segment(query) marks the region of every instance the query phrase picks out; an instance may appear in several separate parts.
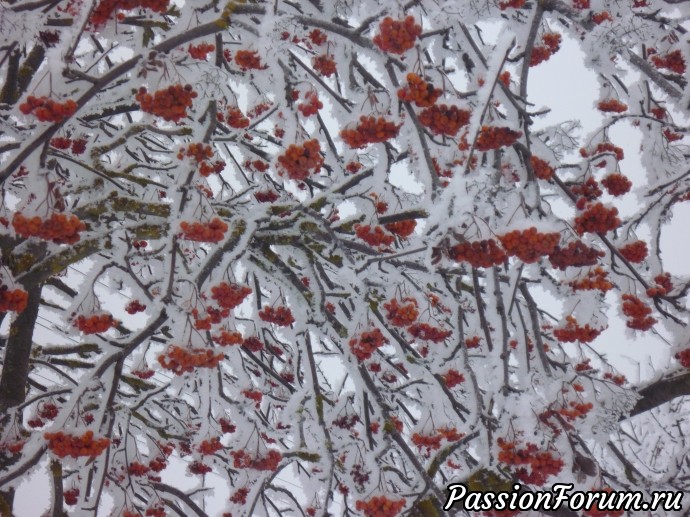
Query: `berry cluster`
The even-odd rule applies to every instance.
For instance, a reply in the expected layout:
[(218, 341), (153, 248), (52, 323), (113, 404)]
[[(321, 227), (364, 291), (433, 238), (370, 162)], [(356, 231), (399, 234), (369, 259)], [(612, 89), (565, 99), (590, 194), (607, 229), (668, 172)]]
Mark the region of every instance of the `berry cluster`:
[(522, 135), (522, 133), (518, 131), (514, 131), (507, 127), (482, 126), (482, 127), (477, 137), (475, 146), (477, 150), (483, 152), (511, 145), (517, 141)]
[(515, 230), (498, 238), (509, 256), (516, 256), (525, 263), (534, 263), (542, 256), (552, 254), (560, 239), (560, 233), (540, 233), (534, 226), (526, 230)]
[(469, 349), (479, 348), (481, 339), (479, 336), (473, 336), (465, 339), (465, 346)]
[(269, 306), (265, 306), (258, 314), (261, 320), (281, 326), (289, 326), (296, 321), (292, 314), (290, 308), (284, 306), (280, 306), (276, 308)]
[(11, 311), (19, 313), (26, 309), (28, 299), (28, 293), (21, 289), (15, 289), (10, 291), (8, 287), (3, 284), (0, 288), (0, 312), (7, 312)]
[(632, 183), (625, 175), (618, 173), (612, 173), (605, 177), (601, 182), (611, 196), (620, 196), (625, 194), (631, 190)]
[(676, 50), (662, 56), (654, 55), (651, 57), (652, 61), (657, 68), (663, 68), (679, 74), (685, 74), (686, 66), (685, 60), (680, 50)]
[(405, 506), (405, 500), (391, 500), (384, 496), (375, 496), (365, 501), (359, 499), (356, 503), (356, 510), (364, 513), (365, 517), (396, 517)]
[(416, 227), (416, 221), (412, 219), (408, 219), (406, 220), (398, 221), (384, 225), (385, 228), (390, 232), (402, 238), (406, 238), (410, 236), (414, 231)]
[(71, 152), (76, 155), (82, 155), (86, 149), (87, 140), (83, 139), (72, 139), (64, 137), (58, 137), (51, 139), (50, 146), (57, 149), (64, 150), (71, 149)]
[(148, 379), (154, 376), (155, 372), (153, 370), (147, 369), (143, 369), (145, 370), (135, 370), (131, 372), (132, 374), (133, 375), (143, 380)]
[(215, 368), (224, 358), (223, 352), (215, 355), (212, 350), (203, 348), (195, 349), (187, 349), (177, 346), (172, 346), (167, 350), (165, 354), (161, 354), (158, 358), (159, 363), (165, 368), (172, 371), (177, 375), (181, 375), (186, 372), (190, 372), (197, 368)]
[(607, 208), (601, 203), (593, 204), (589, 203), (583, 213), (575, 218), (574, 224), (576, 232), (580, 235), (587, 233), (606, 233), (617, 228), (621, 224), (621, 220), (617, 217), (618, 211), (616, 207)]
[(567, 284), (575, 290), (599, 290), (602, 292), (607, 292), (613, 288), (613, 284), (607, 279), (608, 273), (598, 266), (593, 271), (589, 271), (586, 277), (578, 280), (573, 281)]
[(613, 144), (609, 142), (603, 142), (598, 144), (594, 150), (590, 154), (585, 148), (581, 148), (579, 152), (582, 157), (595, 156), (601, 154), (610, 153), (614, 154), (617, 160), (620, 161), (624, 159), (624, 152), (622, 148), (618, 147)]
[(226, 434), (231, 434), (235, 432), (236, 430), (236, 426), (234, 425), (228, 420), (224, 418), (220, 418), (219, 423), (221, 427), (221, 431)]
[(183, 222), (179, 224), (182, 231), (181, 238), (188, 240), (199, 242), (217, 243), (223, 240), (225, 233), (228, 229), (228, 225), (220, 219), (216, 217), (207, 223), (193, 222)]
[(146, 305), (141, 304), (138, 300), (133, 300), (125, 307), (125, 311), (129, 314), (132, 315), (146, 310)]
[(388, 340), (377, 327), (369, 331), (365, 331), (357, 338), (350, 339), (349, 344), (351, 351), (360, 362), (369, 359), (376, 350), (388, 342)]
[(63, 496), (65, 504), (72, 506), (73, 505), (77, 504), (80, 492), (79, 488), (74, 488), (63, 491)]
[[(583, 514), (587, 517), (619, 517), (624, 515), (626, 511), (622, 510), (606, 509), (603, 510), (599, 508), (599, 502), (592, 506), (589, 510), (583, 510)], [(647, 5), (645, 0), (635, 0), (632, 6), (633, 8), (638, 7), (643, 7)], [(613, 490), (609, 487), (605, 487), (597, 492), (605, 492), (609, 493)]]
[(479, 241), (466, 241), (455, 245), (449, 249), (449, 255), (451, 259), (457, 262), (463, 261), (467, 262), (474, 267), (482, 267), (486, 268), (501, 264), (505, 261), (507, 257), (505, 253), (496, 243), (494, 239), (490, 239)]
[(379, 226), (372, 227), (369, 225), (365, 225), (355, 224), (355, 232), (356, 236), (364, 241), (371, 246), (390, 246), (394, 241), (394, 236), (384, 231), (383, 227)]
[[(318, 173), (324, 164), (324, 159), (321, 153), (320, 143), (317, 139), (307, 140), (303, 145), (292, 144), (287, 148), (284, 154), (278, 157), (278, 163), (287, 174), (290, 179), (301, 181), (313, 174)], [(282, 170), (279, 174), (282, 174)]]
[(501, 11), (505, 10), (509, 8), (519, 9), (523, 7), (525, 5), (526, 1), (527, 0), (505, 0), (500, 2), (499, 3), (499, 8)]
[(654, 280), (657, 285), (648, 289), (647, 289), (646, 293), (649, 297), (664, 296), (668, 295), (673, 289), (673, 284), (669, 273), (666, 273), (655, 276)]
[(315, 91), (307, 91), (304, 96), (306, 102), (299, 104), (297, 108), (302, 114), (306, 117), (317, 114), (320, 109), (323, 108), (323, 103), (319, 100), (318, 95)]
[(567, 421), (572, 422), (579, 418), (584, 419), (589, 412), (593, 409), (593, 403), (586, 403), (570, 401), (567, 407), (563, 407), (558, 410), (558, 414), (564, 417)]
[(629, 294), (624, 294), (622, 298), (623, 300), (622, 311), (629, 319), (626, 323), (627, 327), (636, 330), (649, 330), (657, 321), (656, 319), (650, 316), (652, 309), (638, 298), (636, 296)]
[(70, 99), (61, 104), (46, 97), (37, 98), (29, 95), (25, 103), (20, 104), (19, 108), (22, 113), (26, 115), (32, 113), (39, 121), (46, 122), (60, 122), (67, 118), (71, 117), (77, 110), (77, 106), (76, 102)]
[(432, 326), (427, 323), (414, 323), (407, 328), (407, 330), (414, 338), (426, 341), (431, 341), (435, 343), (439, 343), (451, 336), (452, 331)]
[(256, 352), (261, 351), (264, 347), (263, 343), (256, 337), (252, 336), (245, 339), (242, 344), (243, 347), (252, 352)]
[(168, 10), (169, 0), (101, 0), (91, 13), (90, 22), (96, 27), (104, 25), (111, 17), (116, 10), (131, 10), (137, 8), (147, 8), (160, 14)]
[(433, 133), (437, 135), (441, 134), (443, 135), (454, 136), (458, 133), (459, 129), (469, 123), (471, 111), (461, 109), (454, 105), (439, 104), (425, 109), (419, 115), (419, 121)]
[(562, 248), (557, 245), (549, 256), (549, 260), (554, 268), (564, 270), (568, 267), (577, 267), (592, 266), (596, 264), (598, 259), (605, 256), (604, 252), (588, 246), (579, 241), (569, 242), (566, 248)]
[(217, 117), (220, 122), (225, 122), (231, 127), (238, 129), (242, 129), (246, 128), (250, 125), (250, 121), (242, 112), (238, 107), (229, 107), (225, 115), (221, 112), (217, 113)]
[(624, 258), (633, 263), (640, 263), (647, 257), (648, 251), (647, 244), (643, 241), (636, 241), (619, 248), (618, 250)]
[(242, 335), (238, 332), (230, 332), (224, 329), (218, 334), (212, 336), (212, 340), (219, 345), (224, 346), (228, 346), (239, 345), (243, 343), (243, 339)]
[(561, 35), (558, 33), (549, 32), (551, 33), (545, 33), (542, 37), (543, 46), (534, 46), (530, 58), (530, 67), (535, 66), (547, 60), (560, 49), (561, 39)]
[(210, 455), (215, 453), (218, 451), (224, 449), (218, 437), (214, 437), (212, 438), (201, 442), (198, 447), (198, 451), (203, 455)]
[(401, 54), (414, 47), (416, 39), (422, 34), (422, 27), (416, 23), (413, 16), (408, 16), (402, 21), (397, 21), (389, 17), (384, 18), (379, 26), (379, 33), (373, 39), (373, 43), (385, 52), (397, 54)]
[(670, 142), (674, 142), (683, 139), (683, 134), (676, 133), (671, 130), (670, 128), (665, 128), (662, 132), (665, 138)]
[(282, 454), (278, 451), (270, 448), (265, 456), (258, 456), (254, 457), (242, 449), (230, 452), (230, 454), (233, 458), (233, 464), (235, 468), (246, 468), (263, 471), (275, 471), (282, 459)]
[(530, 159), (531, 165), (535, 176), (540, 179), (547, 180), (552, 179), (554, 173), (554, 169), (545, 161), (533, 155)]
[[(498, 460), (505, 464), (519, 467), (515, 473), (519, 479), (523, 482), (541, 486), (545, 483), (549, 476), (556, 475), (563, 469), (564, 463), (562, 459), (554, 457), (550, 451), (541, 451), (536, 444), (528, 442), (525, 447), (519, 448), (515, 442), (509, 442), (499, 437), (497, 442), (501, 450), (498, 454)], [(530, 466), (530, 473), (525, 467)]]
[(465, 435), (459, 432), (453, 427), (439, 427), (434, 434), (426, 434), (414, 433), (411, 437), (411, 441), (420, 449), (426, 449), (425, 457), (429, 457), (430, 452), (433, 450), (437, 450), (441, 447), (441, 443), (444, 439), (447, 441), (452, 442), (460, 440)]
[(212, 471), (212, 467), (200, 461), (196, 460), (191, 463), (188, 467), (188, 471), (192, 474), (200, 475), (204, 475)]
[(255, 51), (244, 50), (240, 50), (235, 53), (235, 63), (244, 71), (251, 69), (264, 69), (269, 68), (265, 65), (262, 65), (261, 60), (259, 54)]
[(119, 325), (119, 321), (115, 320), (111, 314), (107, 313), (97, 314), (89, 316), (79, 315), (72, 324), (85, 334), (92, 334), (104, 332)]
[(433, 106), (438, 98), (442, 95), (443, 91), (434, 87), (431, 83), (427, 83), (425, 80), (415, 73), (408, 73), (407, 78), (408, 85), (398, 90), (397, 95), (400, 100), (404, 102), (414, 102), (417, 107), (424, 108)]
[(190, 143), (185, 150), (185, 148), (178, 150), (177, 158), (181, 160), (186, 157), (191, 158), (200, 166), (199, 171), (202, 176), (207, 177), (212, 173), (221, 173), (225, 166), (225, 162), (220, 160), (211, 163), (210, 160), (215, 154), (211, 145), (200, 143)]
[(127, 471), (130, 476), (136, 477), (140, 477), (145, 475), (150, 472), (150, 467), (141, 463), (137, 461), (132, 461), (128, 466)]
[(337, 69), (335, 61), (333, 57), (329, 54), (322, 54), (316, 56), (312, 58), (312, 65), (317, 72), (326, 77), (329, 77), (335, 73)]
[(417, 319), (419, 315), (418, 305), (416, 299), (409, 297), (407, 297), (402, 300), (403, 304), (401, 305), (395, 297), (387, 302), (383, 304), (386, 311), (386, 318), (390, 321), (393, 326), (406, 327), (414, 323)]
[(584, 326), (580, 326), (577, 321), (573, 316), (566, 316), (566, 326), (562, 328), (554, 329), (553, 334), (560, 342), (565, 343), (578, 341), (582, 343), (589, 343), (595, 339), (600, 334), (602, 330), (592, 328), (588, 323)]
[(108, 438), (93, 439), (93, 431), (89, 430), (82, 435), (70, 435), (66, 434), (61, 431), (54, 433), (45, 433), (44, 438), (49, 442), (48, 447), (54, 454), (60, 458), (64, 458), (68, 456), (75, 458), (80, 457), (95, 457), (99, 455), (109, 446), (110, 442)]
[(193, 103), (192, 100), (198, 96), (191, 85), (174, 84), (165, 89), (156, 91), (153, 95), (149, 94), (145, 87), (141, 87), (135, 97), (141, 107), (142, 111), (158, 116), (167, 121), (172, 121), (177, 122), (187, 116), (187, 109), (192, 107)]
[(624, 112), (628, 110), (628, 106), (620, 101), (614, 98), (601, 101), (596, 105), (598, 109), (603, 112), (609, 112), (620, 113)]
[(313, 29), (308, 35), (309, 40), (315, 45), (320, 46), (325, 44), (328, 40), (327, 36), (324, 32), (319, 29)]
[(85, 230), (86, 226), (77, 216), (58, 213), (54, 213), (47, 219), (42, 219), (38, 216), (28, 218), (20, 213), (15, 213), (12, 222), (13, 228), (19, 236), (26, 238), (33, 236), (46, 240), (50, 240), (57, 244), (74, 244), (80, 240), (79, 232)]
[(573, 0), (573, 7), (583, 10), (586, 9), (590, 9), (590, 0)]
[(452, 388), (464, 382), (465, 378), (463, 374), (454, 369), (451, 369), (441, 376), (445, 384), (448, 388)]
[(240, 504), (242, 505), (246, 504), (247, 497), (249, 493), (249, 489), (245, 487), (239, 489), (230, 497), (230, 501), (236, 504)]
[(396, 137), (398, 134), (401, 125), (396, 125), (383, 117), (366, 116), (362, 115), (357, 126), (353, 129), (343, 129), (340, 133), (341, 138), (350, 148), (355, 149), (363, 148), (372, 143), (381, 143)]
[(198, 45), (194, 45), (190, 44), (188, 47), (188, 52), (192, 58), (200, 60), (207, 60), (207, 54), (215, 50), (215, 45), (206, 43), (201, 43)]
[(587, 201), (592, 201), (600, 197), (603, 193), (599, 187), (598, 182), (593, 177), (589, 177), (585, 182), (572, 184), (570, 186), (571, 192), (579, 198), (576, 204), (578, 209), (583, 209)]
[(690, 368), (690, 348), (689, 348), (677, 353), (674, 356), (679, 362), (682, 366), (686, 368)]
[(265, 202), (271, 203), (275, 202), (280, 197), (279, 194), (272, 190), (266, 190), (264, 191), (258, 191), (254, 193), (254, 196), (257, 201), (261, 203), (267, 203)]

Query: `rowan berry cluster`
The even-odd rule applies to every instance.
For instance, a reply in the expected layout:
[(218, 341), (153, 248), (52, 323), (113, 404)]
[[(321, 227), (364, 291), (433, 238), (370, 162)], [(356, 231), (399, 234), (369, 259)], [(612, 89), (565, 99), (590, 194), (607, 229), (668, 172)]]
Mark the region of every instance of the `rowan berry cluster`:
[(593, 403), (586, 403), (570, 401), (567, 407), (560, 408), (557, 412), (567, 420), (572, 422), (579, 418), (584, 419), (589, 412), (593, 409)]
[(144, 369), (146, 370), (135, 370), (131, 372), (132, 374), (133, 375), (139, 378), (144, 380), (153, 377), (155, 373), (154, 371), (149, 369)]
[(605, 177), (601, 182), (611, 196), (620, 196), (625, 194), (631, 190), (632, 183), (625, 175), (618, 173), (612, 173)]
[(482, 126), (476, 140), (475, 146), (478, 151), (484, 152), (502, 147), (509, 146), (515, 143), (522, 135), (522, 133), (518, 131), (514, 131), (507, 127)]
[(332, 55), (328, 54), (322, 54), (316, 56), (312, 58), (312, 65), (315, 70), (325, 77), (329, 77), (336, 73), (337, 69), (335, 61)]
[(233, 466), (236, 468), (246, 468), (263, 471), (275, 471), (282, 459), (282, 454), (278, 451), (270, 448), (265, 456), (253, 456), (243, 450), (232, 451), (230, 454), (233, 458)]
[(478, 336), (473, 336), (465, 339), (465, 346), (469, 349), (479, 348), (481, 340), (482, 339)]
[(235, 432), (236, 430), (236, 426), (234, 425), (228, 420), (224, 418), (220, 418), (219, 423), (221, 427), (221, 431), (225, 434), (231, 434)]
[[(598, 502), (588, 510), (583, 510), (583, 514), (587, 517), (619, 517), (624, 515), (626, 511), (622, 510), (607, 509), (603, 510), (599, 508), (599, 504)], [(640, 7), (639, 2), (644, 4), (641, 6), (646, 6), (646, 0), (635, 0), (632, 7)], [(611, 493), (612, 489), (609, 487), (605, 487), (597, 492), (604, 492)]]
[(74, 488), (63, 491), (63, 496), (65, 504), (72, 506), (73, 505), (77, 504), (80, 492), (79, 488)]
[(188, 471), (192, 474), (200, 475), (204, 475), (212, 471), (212, 467), (200, 461), (196, 460), (191, 463), (188, 467)]
[(519, 9), (523, 7), (525, 5), (526, 1), (527, 0), (507, 0), (499, 2), (499, 8), (501, 11), (505, 10), (509, 8)]
[(588, 246), (579, 240), (568, 243), (567, 247), (563, 248), (557, 245), (549, 256), (549, 260), (554, 268), (564, 270), (568, 267), (577, 267), (592, 266), (596, 264), (598, 259), (605, 256), (604, 252)]
[(92, 334), (104, 332), (119, 325), (119, 321), (115, 320), (111, 314), (107, 313), (97, 314), (89, 316), (79, 315), (72, 324), (85, 334)]
[(207, 223), (195, 222), (181, 222), (180, 227), (182, 231), (181, 238), (187, 240), (199, 242), (216, 243), (223, 240), (225, 233), (228, 229), (228, 225), (220, 219), (216, 217)]
[(292, 314), (290, 308), (284, 306), (280, 306), (275, 308), (270, 306), (265, 306), (258, 314), (261, 320), (280, 326), (289, 326), (296, 321)]
[(530, 58), (530, 67), (535, 66), (547, 60), (560, 49), (561, 39), (561, 35), (558, 33), (549, 32), (551, 33), (545, 33), (542, 37), (543, 46), (534, 46)]
[(320, 46), (325, 44), (328, 40), (327, 36), (324, 32), (319, 29), (313, 29), (308, 35), (309, 40), (315, 45)]
[(141, 87), (135, 97), (141, 107), (142, 111), (158, 116), (167, 121), (172, 121), (177, 122), (187, 116), (187, 109), (192, 107), (193, 101), (198, 95), (193, 89), (191, 85), (174, 84), (165, 89), (155, 91), (152, 96), (145, 87)]
[(647, 244), (643, 241), (636, 241), (619, 248), (618, 250), (624, 258), (633, 263), (640, 263), (647, 257), (648, 251)]
[(358, 500), (355, 506), (357, 511), (363, 512), (366, 517), (396, 517), (405, 506), (405, 500), (393, 500), (383, 496), (375, 496), (367, 500)]
[(77, 110), (77, 106), (76, 102), (70, 99), (62, 103), (57, 102), (44, 96), (39, 98), (32, 96), (28, 96), (25, 103), (20, 104), (19, 109), (24, 115), (33, 114), (40, 122), (60, 122), (67, 118), (71, 117)]
[(251, 69), (264, 69), (269, 68), (265, 65), (262, 65), (260, 56), (257, 51), (242, 50), (238, 50), (235, 54), (234, 58), (237, 65), (244, 71)]
[(0, 313), (9, 312), (22, 312), (26, 308), (28, 300), (28, 293), (21, 289), (9, 290), (8, 286), (2, 285), (0, 288)]
[(215, 368), (224, 358), (224, 353), (214, 354), (211, 349), (197, 348), (188, 349), (177, 346), (171, 346), (166, 352), (157, 358), (161, 366), (171, 371), (177, 375), (182, 375), (187, 372), (191, 372), (196, 368)]
[(261, 203), (267, 203), (265, 202), (271, 203), (275, 202), (280, 197), (279, 194), (272, 190), (266, 190), (262, 191), (254, 192), (254, 196), (257, 201)]
[[(151, 507), (146, 510), (145, 515), (147, 517), (166, 517), (166, 513), (164, 508), (162, 504), (158, 504)], [(138, 517), (138, 514), (135, 516)]]
[(584, 10), (585, 9), (589, 9), (590, 7), (590, 0), (573, 0), (573, 7)]
[(141, 304), (138, 300), (133, 300), (125, 307), (125, 311), (129, 314), (132, 315), (146, 310), (146, 305)]
[(419, 115), (419, 121), (433, 133), (437, 135), (441, 135), (455, 136), (461, 128), (469, 123), (471, 111), (461, 109), (454, 105), (441, 104), (432, 106), (423, 110)]
[(230, 497), (230, 501), (236, 504), (242, 504), (242, 505), (246, 504), (247, 497), (249, 493), (249, 489), (245, 487), (239, 489)]
[(93, 431), (89, 430), (82, 435), (68, 435), (61, 431), (54, 433), (45, 433), (44, 438), (49, 441), (48, 447), (57, 457), (64, 458), (68, 456), (75, 458), (91, 456), (89, 457), (95, 457), (99, 455), (109, 446), (110, 442), (109, 438), (102, 438), (94, 439)]
[[(549, 476), (556, 475), (563, 469), (564, 463), (562, 459), (554, 457), (550, 451), (541, 451), (536, 444), (528, 442), (525, 447), (518, 448), (516, 442), (509, 442), (499, 437), (497, 442), (501, 450), (498, 454), (498, 460), (503, 463), (519, 467), (514, 474), (523, 482), (541, 486), (545, 483)], [(524, 467), (530, 466), (530, 472)]]
[(187, 157), (192, 158), (199, 166), (199, 172), (203, 177), (207, 177), (211, 174), (214, 173), (218, 174), (222, 172), (226, 165), (224, 161), (218, 160), (212, 163), (210, 160), (215, 154), (211, 145), (200, 143), (189, 143), (186, 149), (181, 149), (176, 156), (181, 160)]
[(673, 142), (678, 141), (683, 139), (683, 134), (676, 133), (671, 130), (670, 128), (665, 128), (662, 132), (664, 136), (669, 142)]
[(452, 335), (452, 331), (433, 326), (426, 323), (414, 323), (407, 328), (407, 330), (414, 338), (426, 341), (431, 341), (434, 343), (440, 343)]
[(583, 213), (575, 218), (574, 223), (575, 229), (579, 235), (586, 233), (606, 233), (617, 228), (621, 224), (621, 220), (617, 217), (618, 211), (616, 207), (607, 208), (600, 202), (594, 204), (591, 203), (587, 205)]
[(398, 221), (391, 223), (385, 224), (384, 227), (390, 232), (402, 238), (406, 238), (410, 236), (414, 231), (416, 227), (416, 221), (412, 219), (408, 219), (406, 220)]
[(414, 102), (417, 107), (424, 108), (433, 106), (438, 98), (443, 94), (443, 90), (434, 87), (431, 83), (426, 82), (422, 77), (414, 73), (409, 73), (407, 76), (407, 85), (397, 91), (398, 99), (404, 102)]
[(357, 237), (363, 240), (369, 245), (378, 247), (391, 245), (395, 240), (394, 236), (384, 231), (383, 227), (379, 226), (372, 227), (369, 225), (365, 225), (355, 224), (355, 233)]
[(199, 445), (197, 450), (203, 455), (211, 455), (224, 448), (223, 447), (218, 437), (214, 437), (210, 439), (202, 441)]
[(414, 323), (417, 319), (419, 315), (418, 304), (414, 298), (407, 297), (402, 300), (402, 305), (398, 302), (397, 298), (393, 298), (386, 303), (384, 303), (384, 307), (386, 310), (386, 317), (392, 325), (400, 327), (406, 327)]
[(318, 95), (315, 91), (307, 91), (304, 96), (306, 102), (299, 104), (297, 108), (302, 114), (306, 117), (317, 114), (320, 109), (323, 108), (323, 103), (319, 100)]
[(570, 185), (570, 189), (573, 194), (580, 197), (579, 198), (576, 204), (578, 209), (583, 209), (587, 201), (592, 201), (600, 197), (603, 193), (599, 186), (598, 182), (593, 177), (589, 177), (587, 180), (581, 183), (577, 183)]
[(391, 17), (386, 17), (379, 25), (379, 33), (373, 39), (373, 43), (385, 52), (397, 54), (401, 54), (414, 47), (417, 38), (422, 34), (422, 27), (416, 23), (413, 16), (407, 16), (404, 20), (400, 21), (393, 20)]
[(256, 337), (252, 336), (244, 339), (242, 346), (252, 352), (257, 352), (261, 351), (264, 347), (263, 343)]
[(188, 47), (188, 52), (192, 58), (200, 60), (206, 60), (209, 53), (215, 50), (215, 45), (206, 43), (201, 43), (198, 45), (194, 45), (190, 44)]
[(86, 149), (86, 145), (87, 141), (84, 139), (72, 139), (64, 137), (58, 137), (51, 139), (50, 146), (57, 149), (64, 150), (71, 149), (71, 152), (76, 155), (82, 155)]
[(545, 161), (533, 155), (530, 159), (531, 165), (535, 175), (538, 179), (548, 180), (552, 179), (554, 173), (554, 169)]
[(680, 50), (675, 50), (662, 56), (658, 55), (654, 55), (650, 58), (657, 68), (661, 68), (669, 70), (678, 74), (685, 74), (686, 66), (685, 60)]
[(614, 154), (617, 160), (620, 161), (624, 159), (624, 152), (622, 148), (618, 147), (613, 144), (609, 142), (603, 142), (598, 144), (594, 150), (590, 153), (584, 148), (580, 148), (580, 155), (583, 157), (595, 156), (600, 154), (609, 153)]
[(540, 257), (551, 254), (557, 245), (560, 239), (560, 233), (540, 233), (534, 226), (526, 230), (515, 230), (498, 238), (509, 256), (516, 256), (525, 263), (533, 263), (539, 260)]
[(302, 145), (292, 144), (287, 148), (284, 154), (278, 157), (278, 162), (283, 170), (278, 173), (282, 175), (284, 170), (290, 179), (301, 181), (313, 174), (318, 173), (324, 164), (324, 159), (321, 153), (320, 143), (316, 138), (305, 142)]
[(225, 115), (220, 111), (217, 115), (217, 119), (221, 122), (225, 122), (231, 127), (238, 129), (242, 129), (246, 128), (250, 125), (250, 121), (242, 112), (238, 107), (229, 107)]
[(412, 443), (419, 449), (426, 449), (426, 453), (425, 455), (427, 458), (432, 450), (438, 450), (444, 437), (439, 434), (427, 435), (423, 435), (418, 433), (414, 433), (411, 437)]
[(626, 377), (623, 375), (615, 375), (609, 372), (605, 372), (607, 373), (604, 373), (603, 378), (607, 380), (611, 380), (616, 385), (620, 386), (624, 385), (627, 381)]
[(554, 329), (553, 334), (556, 339), (562, 343), (566, 343), (578, 341), (582, 343), (590, 343), (600, 334), (602, 330), (593, 328), (588, 324), (584, 326), (580, 326), (577, 321), (573, 316), (566, 316), (566, 326), (558, 329)]
[(43, 219), (38, 216), (28, 218), (18, 212), (13, 216), (12, 225), (17, 234), (22, 237), (27, 238), (33, 236), (46, 240), (50, 240), (57, 244), (74, 244), (80, 240), (79, 232), (85, 230), (86, 226), (77, 216), (60, 213), (53, 213), (48, 219)]
[(628, 294), (624, 294), (622, 298), (623, 300), (622, 311), (629, 318), (626, 324), (627, 327), (635, 330), (648, 330), (658, 321), (649, 315), (653, 312), (651, 308), (634, 295)]
[(596, 105), (598, 109), (603, 112), (611, 112), (620, 113), (624, 112), (628, 110), (628, 106), (620, 101), (614, 98), (601, 101)]
[(446, 373), (441, 375), (445, 384), (448, 388), (452, 388), (464, 382), (465, 378), (463, 374), (454, 369), (449, 369)]
[(219, 345), (224, 346), (228, 346), (239, 345), (243, 343), (243, 339), (242, 335), (238, 332), (230, 332), (224, 329), (218, 334), (212, 336), (212, 340)]
[(676, 353), (674, 357), (678, 360), (681, 365), (686, 368), (690, 368), (690, 348), (683, 350), (680, 352)]
[(130, 476), (136, 477), (140, 477), (145, 475), (150, 472), (150, 467), (141, 463), (137, 461), (132, 461), (128, 466), (127, 471)]
[(370, 331), (362, 332), (358, 338), (351, 338), (349, 344), (351, 351), (360, 362), (364, 361), (370, 358), (376, 350), (388, 342), (388, 340), (382, 333), (380, 329), (375, 328)]
[(131, 10), (137, 8), (147, 8), (155, 12), (160, 13), (166, 12), (169, 4), (169, 0), (101, 0), (91, 13), (90, 22), (96, 27), (104, 25), (111, 17), (116, 10)]
[(613, 288), (613, 284), (607, 279), (609, 273), (597, 266), (593, 271), (589, 271), (586, 277), (578, 280), (573, 281), (567, 284), (575, 290), (599, 290), (602, 292), (607, 292)]
[(457, 262), (463, 261), (467, 262), (474, 267), (481, 267), (486, 268), (501, 264), (506, 260), (507, 256), (503, 250), (497, 245), (495, 239), (490, 239), (479, 241), (466, 241), (455, 245), (449, 249), (449, 255), (451, 259)]
[(372, 143), (381, 143), (389, 140), (397, 136), (401, 125), (396, 125), (383, 117), (366, 116), (362, 115), (357, 126), (353, 129), (343, 129), (340, 133), (341, 138), (350, 148), (355, 149), (363, 148)]
[(669, 294), (673, 289), (673, 284), (669, 273), (666, 273), (655, 276), (654, 280), (657, 285), (654, 287), (649, 288), (646, 292), (647, 296), (651, 297), (660, 296), (665, 296)]

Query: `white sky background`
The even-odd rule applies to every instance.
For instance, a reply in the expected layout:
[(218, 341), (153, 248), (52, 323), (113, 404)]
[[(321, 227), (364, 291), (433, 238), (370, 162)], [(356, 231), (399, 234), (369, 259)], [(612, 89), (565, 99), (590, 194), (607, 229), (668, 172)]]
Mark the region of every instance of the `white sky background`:
[[(570, 119), (579, 120), (582, 126), (579, 135), (585, 138), (599, 123), (603, 115), (594, 107), (598, 97), (598, 85), (594, 73), (584, 67), (584, 55), (579, 49), (577, 43), (564, 37), (560, 51), (549, 60), (531, 69), (529, 79), (529, 101), (536, 103), (535, 109), (548, 106), (553, 111), (535, 120), (534, 130)], [(609, 294), (611, 309), (608, 329), (591, 344), (594, 349), (607, 355), (610, 362), (632, 382), (648, 379), (669, 365), (669, 354), (657, 338), (646, 337), (643, 332), (632, 338), (617, 310), (618, 295)], [(687, 227), (690, 216), (690, 203), (681, 203), (674, 206), (674, 218), (664, 229), (661, 240), (665, 270), (674, 275), (690, 275), (690, 239)], [(38, 517), (50, 506), (50, 495), (46, 460), (41, 469), (35, 469), (33, 475), (25, 480), (18, 489), (15, 498), (16, 517)], [(634, 183), (645, 180), (637, 159), (641, 136), (637, 130), (628, 125), (626, 130), (621, 123), (611, 130), (612, 142), (624, 148), (626, 157), (620, 168)], [(162, 474), (164, 482), (173, 478), (176, 486), (184, 489), (200, 485), (199, 476), (190, 476), (184, 473), (187, 463), (183, 460), (176, 461), (171, 457), (171, 464)], [(210, 515), (221, 515), (230, 492), (227, 486), (220, 486), (207, 501), (206, 511)], [(638, 199), (632, 194), (627, 194), (622, 202), (615, 202), (623, 215), (630, 214)], [(484, 26), (483, 38), (490, 40), (497, 35), (497, 30)], [(110, 511), (109, 498), (104, 497), (99, 515), (108, 515)], [(210, 474), (205, 479), (207, 486), (224, 478)], [(102, 307), (122, 319), (116, 308)], [(132, 317), (125, 314), (128, 326), (132, 326)], [(114, 306), (121, 308), (123, 304), (119, 298)], [(542, 301), (549, 299), (543, 295)]]

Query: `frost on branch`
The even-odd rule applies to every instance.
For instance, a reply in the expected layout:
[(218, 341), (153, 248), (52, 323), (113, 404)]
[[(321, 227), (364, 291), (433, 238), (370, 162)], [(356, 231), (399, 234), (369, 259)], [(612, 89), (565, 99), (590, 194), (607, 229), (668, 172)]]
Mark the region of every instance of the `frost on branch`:
[[(134, 515), (217, 514), (237, 516), (314, 515), (440, 515), (449, 481), (495, 491), (518, 480), (533, 491), (557, 481), (582, 489), (690, 490), (690, 468), (681, 461), (690, 445), (686, 412), (690, 340), (687, 309), (688, 278), (668, 261), (668, 223), (690, 199), (685, 115), (688, 103), (685, 2), (596, 0), (431, 2), (225, 2), (209, 4), (143, 0), (12, 2), (0, 10), (0, 182), (0, 303), (2, 363), (0, 388), (0, 504), (4, 509), (26, 496), (25, 479), (49, 479), (50, 513)], [(533, 86), (534, 75), (547, 74), (555, 89), (575, 69), (571, 48), (578, 45), (599, 86), (589, 94), (592, 117), (551, 106)], [(633, 349), (642, 342), (651, 359), (633, 370), (620, 357), (620, 342)], [(622, 130), (639, 134), (640, 147), (632, 145)], [(51, 476), (36, 476), (48, 464)]]

